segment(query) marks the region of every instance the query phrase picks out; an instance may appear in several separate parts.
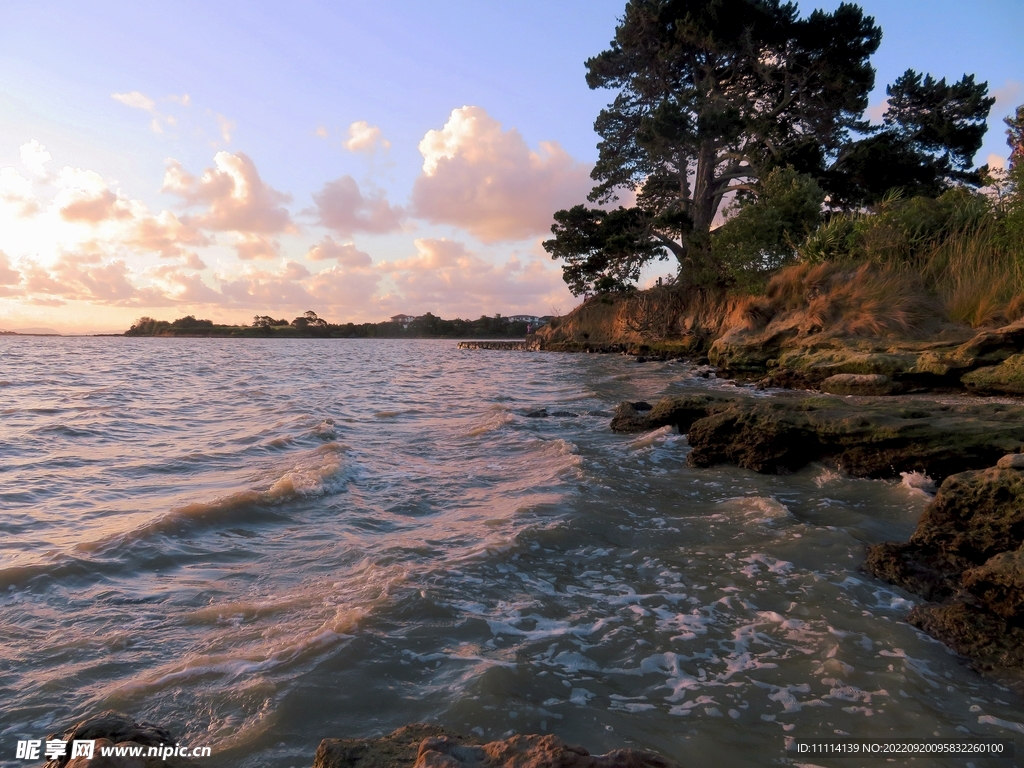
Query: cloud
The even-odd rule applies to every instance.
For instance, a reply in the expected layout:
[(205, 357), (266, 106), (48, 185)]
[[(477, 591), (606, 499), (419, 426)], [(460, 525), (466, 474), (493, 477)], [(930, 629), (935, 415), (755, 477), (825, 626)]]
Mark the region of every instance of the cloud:
[(51, 156), (44, 146), (34, 139), (20, 147), (20, 158), (23, 165), (34, 175), (41, 178), (47, 177), (48, 173), (45, 167), (46, 163), (52, 160)]
[(23, 218), (31, 216), (40, 210), (40, 206), (34, 194), (31, 181), (22, 175), (13, 167), (0, 168), (0, 201), (12, 206), (15, 210), (15, 215)]
[(585, 201), (592, 184), (589, 165), (576, 161), (555, 142), (541, 142), (539, 151), (532, 151), (515, 128), (506, 131), (481, 108), (468, 106), (453, 110), (443, 129), (429, 131), (418, 146), (424, 159), (422, 173), (415, 182), (412, 198), (414, 214), (434, 223), (450, 224), (466, 230), (484, 242), (524, 239), (549, 232), (554, 211)]
[(373, 153), (378, 147), (386, 151), (390, 146), (390, 142), (382, 138), (382, 133), (379, 127), (369, 125), (366, 121), (356, 121), (349, 126), (348, 133), (349, 138), (344, 143), (344, 147), (353, 152)]
[(171, 212), (166, 210), (155, 216), (145, 216), (138, 219), (134, 227), (125, 236), (123, 241), (127, 246), (144, 251), (155, 252), (166, 258), (183, 257), (193, 264), (202, 264), (195, 253), (186, 252), (186, 248), (204, 247), (212, 243), (211, 239), (194, 226), (188, 219), (181, 219)]
[(354, 243), (338, 243), (329, 235), (323, 238), (321, 242), (311, 247), (306, 254), (307, 259), (313, 261), (319, 261), (335, 259), (339, 264), (350, 267), (368, 267), (373, 263), (370, 255), (357, 249)]
[(329, 135), (327, 128), (321, 125), (316, 128), (314, 132), (314, 135), (320, 138), (327, 138)]
[(354, 312), (374, 311), (374, 297), (382, 278), (380, 274), (365, 268), (351, 268), (338, 264), (313, 276), (306, 281), (310, 295), (319, 302), (334, 308), (334, 312), (350, 315)]
[(990, 169), (991, 170), (1005, 170), (1007, 162), (1007, 159), (1000, 155), (992, 153), (987, 156), (986, 162)]
[(0, 250), (0, 296), (9, 295), (14, 292), (10, 287), (20, 285), (22, 278), (21, 273), (13, 268), (6, 253)]
[(121, 197), (109, 188), (107, 182), (97, 173), (93, 171), (64, 166), (56, 177), (56, 184), (59, 190), (54, 199), (54, 204), (62, 219), (71, 223), (97, 224), (112, 219), (125, 219), (132, 218), (129, 202)]
[(153, 112), (155, 108), (155, 101), (138, 91), (133, 91), (128, 93), (117, 93), (111, 94), (111, 98), (129, 107), (149, 112)]
[(888, 98), (884, 98), (880, 103), (870, 106), (866, 109), (865, 114), (871, 123), (877, 124), (881, 124), (889, 105)]
[(46, 268), (31, 260), (23, 265), (24, 285), (23, 295), (35, 302), (50, 305), (58, 298), (63, 301), (84, 301), (111, 306), (165, 306), (175, 303), (160, 290), (152, 287), (140, 288), (133, 283), (131, 271), (124, 260), (102, 261), (95, 253), (63, 254), (55, 264)]
[(1022, 83), (1017, 81), (1007, 79), (1002, 87), (991, 91), (990, 95), (996, 99), (996, 104), (993, 113), (999, 112), (1006, 107), (1015, 107), (1018, 101), (1018, 97), (1022, 89)]
[[(144, 111), (153, 116), (149, 126), (155, 134), (164, 134), (163, 124), (173, 127), (177, 125), (177, 121), (175, 117), (163, 114), (156, 109), (156, 102), (138, 91), (134, 91), (126, 93), (115, 93), (111, 95), (112, 98), (128, 107)], [(187, 107), (190, 103), (190, 98), (187, 93), (180, 97), (172, 95), (162, 100), (175, 102)]]
[(508, 308), (514, 310), (533, 311), (566, 301), (568, 293), (559, 271), (547, 265), (546, 260), (533, 260), (525, 264), (513, 255), (503, 264), (495, 264), (470, 251), (460, 242), (447, 239), (417, 239), (414, 243), (418, 253), (407, 259), (380, 265), (380, 271), (388, 275), (400, 294), (407, 311), (428, 311), (475, 316)]
[(405, 213), (401, 207), (389, 205), (382, 192), (375, 192), (364, 197), (357, 183), (351, 176), (345, 175), (334, 181), (328, 183), (318, 192), (313, 195), (320, 224), (346, 237), (358, 232), (383, 234), (400, 229)]
[(197, 226), (216, 231), (232, 231), (267, 234), (293, 230), (293, 225), (289, 212), (282, 206), (292, 199), (289, 195), (278, 191), (263, 182), (252, 160), (246, 154), (221, 151), (214, 158), (215, 167), (206, 169), (201, 177), (197, 178), (186, 172), (179, 161), (168, 160), (162, 191), (171, 192), (181, 197), (187, 206), (206, 205), (209, 209), (196, 219)]
[(223, 115), (217, 114), (216, 117), (221, 136), (225, 143), (231, 143), (232, 132), (237, 126), (237, 122), (230, 120)]
[(234, 245), (237, 256), (240, 260), (273, 259), (277, 258), (280, 252), (280, 246), (278, 242), (269, 240), (263, 236), (252, 234), (242, 236)]

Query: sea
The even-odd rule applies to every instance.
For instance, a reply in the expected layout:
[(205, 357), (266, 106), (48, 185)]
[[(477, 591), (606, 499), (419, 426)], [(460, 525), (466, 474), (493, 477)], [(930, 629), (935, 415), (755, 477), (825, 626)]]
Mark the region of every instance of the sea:
[[(15, 766), (17, 741), (44, 738), (90, 715), (113, 709), (164, 726), (188, 747), (209, 746), (204, 766), (309, 767), (321, 738), (377, 737), (411, 722), (430, 722), (486, 741), (524, 733), (554, 734), (595, 754), (622, 747), (651, 748), (688, 766), (816, 765), (786, 748), (799, 738), (1010, 738), (1024, 750), (1024, 700), (1011, 690), (974, 672), (947, 648), (903, 621), (917, 599), (862, 572), (866, 544), (908, 538), (929, 498), (923, 478), (886, 481), (854, 479), (820, 464), (780, 477), (730, 467), (690, 468), (686, 436), (667, 428), (643, 435), (614, 435), (608, 425), (617, 402), (712, 390), (740, 391), (681, 362), (637, 362), (626, 356), (460, 350), (449, 340), (397, 340), (2, 337), (0, 341), (0, 766)], [(932, 757), (919, 765), (1012, 765), (1022, 761)]]

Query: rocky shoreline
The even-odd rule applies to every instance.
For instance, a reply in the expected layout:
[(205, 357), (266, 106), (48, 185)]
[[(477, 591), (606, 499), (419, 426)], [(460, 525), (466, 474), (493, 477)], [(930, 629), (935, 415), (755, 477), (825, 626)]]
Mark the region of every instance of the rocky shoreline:
[(962, 391), (984, 395), (1024, 396), (1024, 320), (982, 331), (932, 318), (915, 330), (886, 319), (884, 308), (854, 307), (863, 315), (850, 320), (851, 308), (820, 304), (824, 299), (808, 295), (795, 302), (756, 300), (690, 300), (669, 291), (650, 291), (623, 295), (593, 297), (568, 315), (558, 318), (526, 339), (530, 348), (548, 351), (622, 353), (650, 359), (683, 359), (713, 366), (720, 377), (755, 382), (766, 387), (817, 389), (843, 394), (887, 395), (934, 390)]
[(621, 402), (610, 425), (613, 432), (634, 433), (670, 426), (687, 435), (691, 448), (687, 463), (699, 468), (726, 463), (764, 473), (793, 472), (814, 461), (829, 464), (855, 477), (890, 478), (917, 471), (942, 484), (909, 542), (876, 544), (868, 547), (865, 570), (928, 601), (912, 610), (907, 621), (961, 653), (977, 671), (995, 674), (1018, 687), (1024, 679), (1024, 452), (1024, 404), (977, 402), (947, 404), (922, 398), (855, 397), (782, 393), (772, 396), (697, 394), (665, 398), (656, 404)]
[[(762, 396), (709, 393), (666, 398), (657, 404), (621, 403), (610, 425), (614, 432), (640, 432), (670, 426), (689, 437), (691, 466), (729, 464), (763, 473), (793, 472), (812, 462), (823, 462), (857, 478), (890, 478), (917, 471), (942, 484), (909, 542), (873, 545), (867, 553), (866, 570), (930, 602), (913, 609), (907, 620), (965, 656), (975, 669), (1024, 680), (1024, 457), (1012, 459), (1024, 449), (1024, 320), (978, 330), (951, 323), (925, 299), (888, 307), (871, 290), (871, 272), (806, 274), (798, 271), (774, 279), (763, 296), (685, 295), (671, 288), (593, 297), (565, 317), (558, 317), (527, 340), (530, 348), (551, 351), (622, 353), (636, 356), (637, 361), (684, 359), (725, 379), (755, 384), (755, 388), (788, 390)], [(844, 283), (860, 282), (861, 293), (847, 291)]]
[[(312, 768), (681, 768), (677, 763), (651, 751), (628, 748), (615, 750), (603, 755), (591, 755), (584, 747), (567, 744), (554, 735), (514, 735), (506, 739), (489, 742), (461, 735), (432, 724), (414, 723), (379, 738), (323, 739), (316, 750)], [(71, 758), (69, 754), (46, 761), (44, 768), (196, 768), (203, 762), (175, 756), (107, 756), (100, 753), (102, 747), (116, 747), (125, 750), (171, 747), (178, 742), (167, 729), (145, 722), (137, 722), (128, 714), (108, 711), (86, 719), (47, 737), (47, 741), (61, 739), (69, 745), (75, 740), (94, 741), (94, 756)]]

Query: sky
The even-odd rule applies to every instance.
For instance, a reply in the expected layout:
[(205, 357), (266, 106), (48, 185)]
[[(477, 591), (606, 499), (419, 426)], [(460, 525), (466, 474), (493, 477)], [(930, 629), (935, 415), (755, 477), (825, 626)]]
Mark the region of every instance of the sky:
[[(70, 333), (122, 331), (143, 315), (169, 320), (189, 314), (222, 322), (249, 323), (256, 314), (289, 319), (310, 309), (332, 322), (378, 322), (394, 315), (430, 312), (443, 317), (565, 313), (578, 302), (565, 288), (559, 267), (543, 250), (555, 210), (585, 201), (597, 152), (593, 120), (613, 94), (586, 88), (584, 61), (608, 46), (624, 1), (586, 0), (332, 2), (150, 2), (6, 0), (0, 10), (0, 329), (47, 327)], [(869, 114), (878, 120), (884, 110), (885, 86), (909, 67), (954, 81), (971, 72), (998, 97), (977, 163), (1002, 164), (1008, 154), (1002, 121), (1024, 98), (1024, 4), (1018, 0), (866, 0), (860, 4), (884, 30)], [(836, 8), (838, 1), (802, 2), (801, 11)]]

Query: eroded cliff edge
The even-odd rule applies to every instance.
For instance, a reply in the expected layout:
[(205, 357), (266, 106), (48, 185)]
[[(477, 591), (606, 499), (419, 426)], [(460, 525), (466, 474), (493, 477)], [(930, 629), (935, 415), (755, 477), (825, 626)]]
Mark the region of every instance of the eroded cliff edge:
[[(865, 267), (855, 270), (819, 266), (790, 268), (774, 278), (763, 295), (745, 296), (681, 291), (669, 286), (639, 292), (599, 295), (542, 328), (528, 340), (540, 349), (554, 351), (626, 352), (637, 355), (684, 358), (715, 366), (720, 377), (759, 381), (769, 387), (816, 388), (845, 393), (890, 394), (931, 389), (960, 389), (983, 394), (1024, 395), (1024, 321), (995, 314), (979, 329), (948, 321), (938, 304), (926, 294), (891, 286), (888, 276)], [(860, 382), (826, 382), (836, 375), (870, 377)]]

